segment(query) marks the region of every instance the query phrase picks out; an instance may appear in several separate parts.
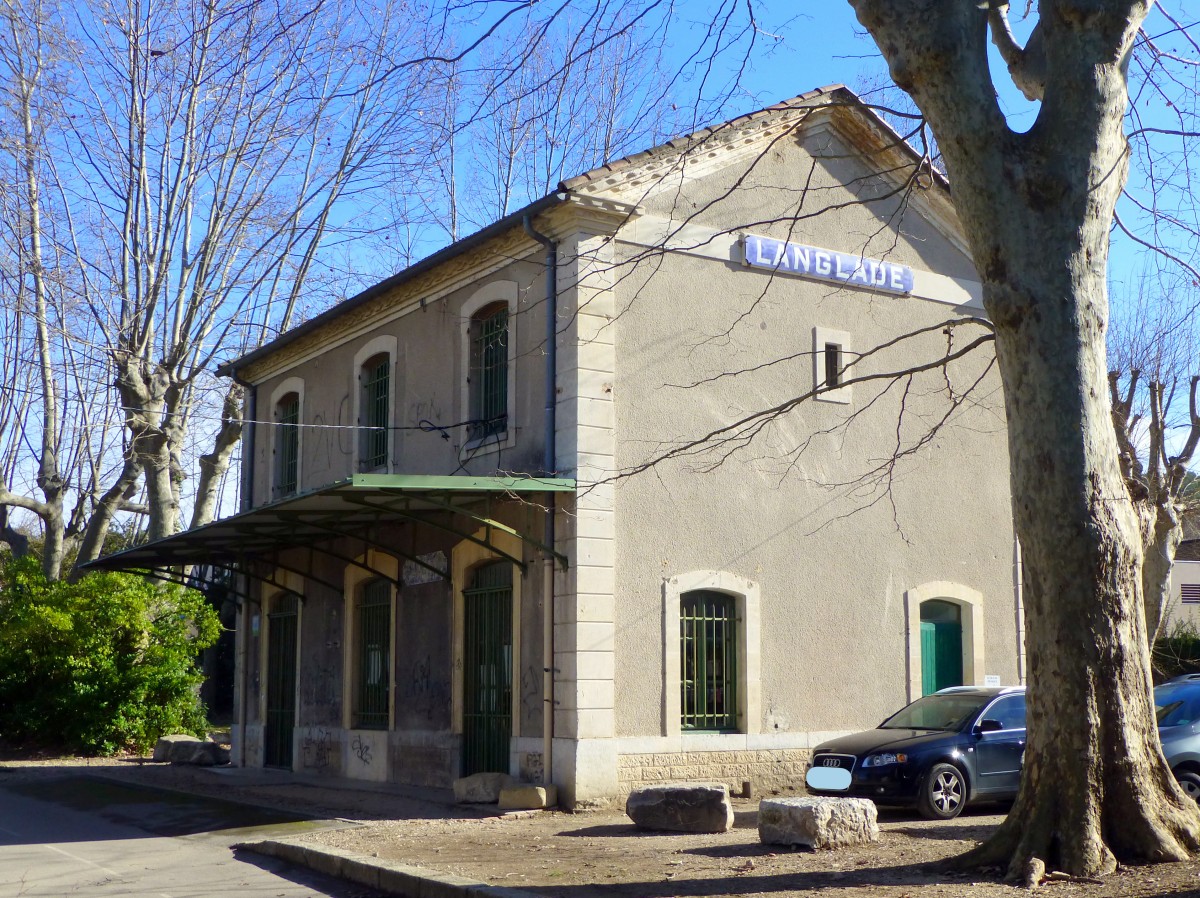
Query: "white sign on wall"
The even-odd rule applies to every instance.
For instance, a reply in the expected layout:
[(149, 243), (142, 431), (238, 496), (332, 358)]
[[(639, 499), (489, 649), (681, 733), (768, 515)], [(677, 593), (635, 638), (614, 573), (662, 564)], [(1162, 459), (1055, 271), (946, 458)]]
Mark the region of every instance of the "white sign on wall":
[(903, 294), (911, 293), (914, 285), (913, 270), (908, 266), (755, 235), (746, 235), (743, 241), (745, 265), (781, 273)]

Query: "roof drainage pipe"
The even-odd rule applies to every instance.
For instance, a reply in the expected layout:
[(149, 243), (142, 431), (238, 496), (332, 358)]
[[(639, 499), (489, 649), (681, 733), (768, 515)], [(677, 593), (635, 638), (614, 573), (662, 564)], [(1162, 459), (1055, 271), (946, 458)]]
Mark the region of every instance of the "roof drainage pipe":
[[(247, 575), (242, 572), (242, 595), (236, 643), (235, 686), (237, 697), (238, 743), (237, 749), (238, 767), (247, 767), (247, 750), (248, 698), (249, 686), (248, 667), (251, 615), (249, 599), (251, 584)], [(249, 511), (253, 506), (253, 494), (255, 447), (255, 427), (257, 408), (257, 387), (241, 379), (234, 370), (231, 375), (234, 381), (244, 388), (241, 466), (241, 486), (240, 511)]]
[[(524, 231), (546, 249), (545, 318), (545, 341), (544, 476), (553, 477), (557, 472), (556, 449), (557, 360), (557, 243), (534, 228), (531, 216), (527, 213), (523, 218)], [(543, 781), (548, 787), (553, 781), (554, 687), (554, 564), (556, 493), (550, 492), (545, 495), (546, 508), (544, 513), (543, 612)]]

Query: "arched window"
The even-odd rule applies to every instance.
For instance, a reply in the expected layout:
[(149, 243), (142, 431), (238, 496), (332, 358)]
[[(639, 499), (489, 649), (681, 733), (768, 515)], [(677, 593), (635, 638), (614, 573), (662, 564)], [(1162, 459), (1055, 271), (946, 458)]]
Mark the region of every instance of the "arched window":
[(359, 373), (360, 387), (360, 468), (366, 472), (387, 467), (390, 441), (390, 382), (391, 360), (388, 354), (380, 353), (371, 357), (363, 364)]
[(509, 310), (507, 302), (490, 303), (472, 315), (470, 325), (469, 393), (469, 413), (468, 440), (479, 440), (506, 432), (508, 427)]
[(274, 452), (275, 473), (274, 482), (276, 496), (288, 496), (297, 492), (299, 485), (299, 452), (300, 396), (298, 392), (290, 392), (277, 401), (274, 409), (275, 429)]
[(738, 643), (736, 605), (734, 596), (711, 590), (697, 590), (683, 593), (680, 599), (681, 723), (682, 730), (733, 731), (738, 730)]

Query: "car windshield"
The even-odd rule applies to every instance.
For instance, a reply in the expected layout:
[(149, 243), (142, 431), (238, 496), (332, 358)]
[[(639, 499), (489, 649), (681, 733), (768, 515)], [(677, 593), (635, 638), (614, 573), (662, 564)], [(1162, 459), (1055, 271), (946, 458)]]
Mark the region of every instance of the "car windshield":
[(990, 697), (976, 695), (951, 693), (928, 695), (907, 706), (880, 725), (883, 729), (957, 730), (980, 713)]
[(1200, 719), (1200, 688), (1175, 687), (1165, 686), (1155, 690), (1156, 715), (1159, 727), (1168, 727), (1188, 725)]

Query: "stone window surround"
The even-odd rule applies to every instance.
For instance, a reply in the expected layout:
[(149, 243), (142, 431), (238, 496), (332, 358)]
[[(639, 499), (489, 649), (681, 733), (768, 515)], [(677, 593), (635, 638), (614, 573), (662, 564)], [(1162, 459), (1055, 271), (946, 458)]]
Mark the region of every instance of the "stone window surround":
[[(682, 739), (685, 743), (692, 740), (707, 740), (759, 733), (761, 729), (761, 698), (760, 587), (756, 582), (722, 571), (699, 570), (676, 575), (665, 580), (663, 586), (663, 642), (664, 676), (663, 708), (664, 736)], [(682, 731), (681, 718), (680, 600), (683, 594), (697, 590), (711, 590), (732, 596), (735, 600), (738, 620), (738, 709), (740, 724), (737, 734), (690, 733)]]
[(464, 429), (464, 441), (460, 449), (460, 458), (466, 459), (511, 448), (516, 445), (517, 419), (516, 415), (517, 319), (518, 284), (512, 280), (494, 280), (478, 288), (464, 302), (460, 309), (460, 357), (461, 363), (460, 394), (460, 413), (457, 420), (464, 421), (470, 417), (471, 402), (469, 376), (471, 353), (471, 328), (474, 315), (485, 307), (500, 302), (508, 304), (508, 319), (507, 424), (505, 432), (466, 442)]
[(395, 369), (398, 350), (397, 336), (384, 334), (374, 337), (360, 348), (354, 355), (352, 372), (353, 418), (356, 430), (352, 470), (359, 470), (362, 457), (362, 406), (363, 396), (362, 375), (364, 366), (373, 358), (384, 354), (389, 358), (388, 403), (387, 462), (385, 473), (392, 473), (394, 469), (395, 427), (398, 422), (396, 404), (396, 374)]
[(296, 494), (303, 492), (303, 464), (304, 430), (303, 426), (305, 382), (301, 377), (292, 376), (285, 379), (271, 391), (270, 397), (271, 423), (269, 430), (269, 454), (271, 470), (270, 483), (272, 498), (279, 498), (278, 485), (280, 473), (278, 467), (277, 445), (278, 429), (276, 424), (280, 402), (288, 395), (294, 393), (298, 396), (299, 413), (298, 420), (300, 425), (297, 429), (297, 455)]

